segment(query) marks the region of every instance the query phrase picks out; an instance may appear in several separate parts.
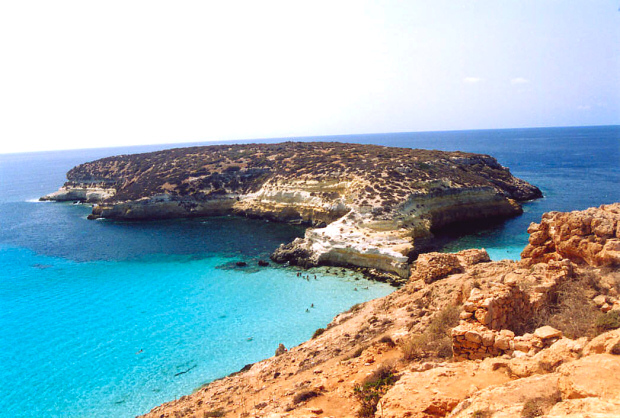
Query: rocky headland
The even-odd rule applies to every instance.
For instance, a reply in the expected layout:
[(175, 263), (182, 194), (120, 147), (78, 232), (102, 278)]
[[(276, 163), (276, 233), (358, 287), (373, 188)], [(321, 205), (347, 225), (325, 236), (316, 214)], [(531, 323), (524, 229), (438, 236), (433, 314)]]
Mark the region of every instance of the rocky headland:
[(180, 399), (155, 408), (144, 417), (291, 417), (382, 417), (451, 418), (548, 417), (620, 417), (620, 203), (573, 213), (546, 213), (539, 224), (531, 224), (529, 245), (524, 249), (521, 260), (490, 262), (485, 250), (471, 249), (454, 254), (432, 253), (422, 254), (412, 267), (407, 283), (390, 295), (355, 306), (336, 317), (326, 328), (317, 330), (311, 340), (287, 350), (284, 346), (274, 347), (275, 356), (243, 368), (240, 372), (213, 382)]
[(79, 165), (67, 173), (68, 180), (60, 190), (40, 198), (46, 200), (87, 202), (93, 204), (91, 219), (103, 218), (133, 220), (210, 216), (231, 214), (274, 221), (309, 225), (304, 238), (282, 246), (271, 256), (275, 261), (310, 267), (323, 264), (372, 269), (403, 279), (407, 279), (412, 260), (432, 244), (433, 230), (455, 223), (497, 217), (509, 217), (521, 213), (519, 202), (543, 196), (539, 189), (513, 176), (492, 157), (478, 154), (407, 149), (354, 144), (309, 142), (301, 143), (288, 142), (276, 144), (225, 145), (173, 149), (151, 153), (115, 156)]

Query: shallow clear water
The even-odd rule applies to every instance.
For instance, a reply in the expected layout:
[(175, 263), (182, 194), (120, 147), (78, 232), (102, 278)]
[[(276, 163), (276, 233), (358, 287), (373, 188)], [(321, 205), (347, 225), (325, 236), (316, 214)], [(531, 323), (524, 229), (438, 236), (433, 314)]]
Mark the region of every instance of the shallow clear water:
[[(334, 315), (358, 302), (385, 295), (393, 289), (383, 284), (368, 282), (340, 269), (311, 271), (309, 281), (287, 268), (256, 268), (256, 260), (265, 259), (276, 246), (303, 234), (302, 228), (230, 217), (153, 222), (87, 221), (88, 206), (36, 202), (37, 197), (59, 188), (71, 166), (105, 156), (167, 148), (163, 146), (142, 147), (9, 155), (0, 155), (0, 416), (15, 417), (55, 416), (62, 417), (129, 417), (187, 393), (210, 380), (240, 369), (246, 364), (272, 355), (280, 342), (289, 347), (308, 339), (316, 328), (325, 326)], [(320, 138), (330, 140), (419, 148), (479, 152), (493, 155), (516, 175), (541, 187), (546, 198), (525, 204), (522, 217), (447, 229), (436, 234), (446, 243), (446, 250), (485, 246), (493, 258), (516, 258), (527, 241), (526, 227), (549, 210), (576, 210), (620, 200), (620, 127), (595, 127), (362, 135)], [(248, 261), (246, 269), (233, 267), (236, 260)]]
[(3, 414), (7, 416), (128, 416), (146, 411), (157, 404), (186, 394), (208, 381), (239, 369), (247, 364), (273, 355), (279, 342), (289, 347), (309, 338), (315, 329), (328, 323), (335, 314), (360, 301), (384, 295), (390, 291), (389, 287), (356, 280), (352, 275), (336, 276), (313, 273), (310, 280), (299, 277), (292, 270), (264, 268), (249, 273), (217, 268), (229, 260), (219, 256), (208, 257), (158, 254), (125, 261), (100, 261), (78, 262), (56, 257), (39, 256), (28, 250), (3, 247), (0, 251), (0, 261), (7, 279), (0, 284), (0, 302), (3, 308), (0, 318), (0, 354)]

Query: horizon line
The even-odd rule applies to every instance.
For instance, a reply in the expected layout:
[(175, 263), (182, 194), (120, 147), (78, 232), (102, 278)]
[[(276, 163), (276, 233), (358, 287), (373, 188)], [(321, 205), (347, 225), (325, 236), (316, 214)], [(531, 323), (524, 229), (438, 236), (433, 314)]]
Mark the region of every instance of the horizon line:
[(262, 137), (227, 139), (212, 139), (201, 141), (179, 142), (157, 142), (146, 144), (135, 144), (74, 148), (51, 149), (32, 151), (14, 151), (4, 152), (0, 151), (0, 155), (36, 154), (39, 153), (94, 150), (101, 150), (119, 148), (130, 148), (160, 146), (170, 146), (164, 149), (182, 148), (196, 146), (209, 145), (206, 143), (221, 143), (251, 141), (281, 140), (284, 142), (296, 139), (323, 138), (353, 136), (365, 136), (391, 134), (402, 134), (462, 132), (489, 131), (523, 130), (540, 129), (586, 128), (609, 127), (620, 127), (620, 124), (606, 124), (602, 125), (576, 125), (554, 126), (540, 126), (509, 128), (458, 129), (436, 130), (402, 131), (394, 131), (362, 133), (332, 134), (272, 137)]

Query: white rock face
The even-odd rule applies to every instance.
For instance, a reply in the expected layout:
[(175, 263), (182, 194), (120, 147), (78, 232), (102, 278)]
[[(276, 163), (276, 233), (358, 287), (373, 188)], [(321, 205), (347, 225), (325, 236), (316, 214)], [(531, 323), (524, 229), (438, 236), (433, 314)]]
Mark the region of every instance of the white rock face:
[(397, 274), (401, 277), (408, 277), (409, 272), (407, 251), (412, 248), (412, 241), (405, 230), (379, 231), (365, 225), (365, 221), (371, 220), (369, 215), (362, 215), (351, 210), (348, 214), (330, 224), (326, 228), (307, 229), (304, 239), (309, 243), (309, 247), (317, 264), (350, 265), (372, 268)]
[(115, 188), (89, 187), (71, 187), (63, 186), (57, 191), (49, 194), (40, 198), (40, 200), (49, 201), (82, 201), (94, 203), (95, 202), (99, 202), (114, 196), (116, 192)]
[[(502, 214), (515, 210), (509, 200), (499, 198), (491, 189), (453, 189), (446, 193), (412, 195), (389, 216), (377, 217), (375, 212), (382, 207), (374, 204), (360, 206), (346, 201), (365, 184), (358, 179), (351, 181), (309, 182), (296, 181), (285, 183), (266, 182), (257, 192), (246, 194), (226, 193), (201, 201), (191, 199), (183, 200), (163, 194), (132, 201), (95, 205), (93, 217), (129, 219), (172, 218), (176, 217), (222, 215), (230, 213), (285, 222), (295, 222), (327, 226), (308, 229), (303, 240), (296, 241), (297, 245), (309, 253), (307, 265), (319, 265), (358, 266), (391, 273), (403, 278), (409, 277), (408, 255), (413, 251), (415, 238), (431, 236), (430, 229), (433, 224), (448, 223), (463, 217), (468, 218), (468, 213), (494, 212)], [(65, 187), (42, 198), (44, 200), (77, 200), (96, 203), (115, 196), (115, 189), (80, 185), (80, 187)], [(325, 198), (327, 192), (331, 198)]]

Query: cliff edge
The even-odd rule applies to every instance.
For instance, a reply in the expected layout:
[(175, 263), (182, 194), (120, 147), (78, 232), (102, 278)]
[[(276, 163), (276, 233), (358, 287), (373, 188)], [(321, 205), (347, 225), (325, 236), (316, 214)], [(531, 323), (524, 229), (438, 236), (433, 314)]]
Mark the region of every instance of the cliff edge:
[(531, 224), (530, 242), (519, 261), (490, 262), (485, 250), (470, 249), (454, 254), (429, 253), (419, 258), (406, 285), (387, 296), (358, 305), (335, 317), (325, 329), (319, 329), (310, 340), (288, 350), (281, 345), (273, 357), (245, 367), (240, 372), (215, 381), (182, 398), (155, 408), (144, 417), (268, 417), (272, 418), (317, 417), (435, 418), (566, 417), (618, 418), (620, 402), (620, 203), (578, 212), (545, 214), (540, 224)]
[(391, 273), (402, 278), (408, 277), (410, 261), (423, 250), (432, 237), (432, 230), (454, 223), (493, 217), (510, 217), (522, 212), (518, 202), (543, 196), (539, 189), (513, 176), (492, 157), (470, 153), (433, 151), (354, 144), (313, 142), (303, 143), (288, 142), (276, 144), (224, 145), (173, 149), (149, 153), (110, 157), (77, 166), (67, 173), (68, 180), (60, 190), (40, 199), (81, 201), (94, 204), (91, 219), (101, 218), (135, 220), (208, 216), (229, 214), (309, 225), (304, 238), (281, 247), (272, 255), (274, 260), (308, 267), (323, 264), (364, 267)]

